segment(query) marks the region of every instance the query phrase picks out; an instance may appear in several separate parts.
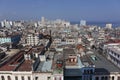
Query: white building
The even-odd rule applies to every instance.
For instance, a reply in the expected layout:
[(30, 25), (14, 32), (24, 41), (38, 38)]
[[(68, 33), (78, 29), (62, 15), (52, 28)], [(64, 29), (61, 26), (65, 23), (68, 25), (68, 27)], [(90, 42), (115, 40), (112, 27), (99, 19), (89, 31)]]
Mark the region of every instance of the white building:
[(60, 38), (56, 38), (55, 40), (54, 38), (53, 44), (56, 45), (60, 45), (61, 43), (61, 39)]
[(66, 38), (66, 44), (76, 44), (76, 39), (74, 38)]
[(27, 37), (27, 45), (32, 45), (33, 46), (38, 44), (39, 42), (39, 36), (34, 34), (28, 34)]
[(9, 36), (6, 36), (0, 37), (0, 44), (7, 43), (18, 43), (20, 40), (20, 35), (13, 35)]
[(112, 29), (112, 24), (106, 24), (106, 28), (111, 29)]
[(22, 27), (23, 26), (21, 21), (16, 21), (12, 24), (17, 27)]
[(8, 28), (12, 26), (13, 25), (12, 21), (11, 21), (3, 20), (5, 21), (1, 21), (1, 26), (4, 27), (8, 27)]
[(120, 44), (116, 45), (111, 45), (107, 46), (106, 50), (107, 48), (107, 58), (117, 66), (120, 68)]
[(80, 22), (80, 26), (86, 26), (86, 21), (85, 20), (81, 20)]

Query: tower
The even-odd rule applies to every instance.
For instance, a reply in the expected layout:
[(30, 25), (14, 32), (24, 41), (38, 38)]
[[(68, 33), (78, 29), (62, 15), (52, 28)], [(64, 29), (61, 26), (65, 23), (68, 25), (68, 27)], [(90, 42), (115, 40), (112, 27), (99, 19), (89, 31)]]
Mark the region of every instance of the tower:
[(85, 20), (81, 20), (80, 22), (80, 26), (86, 26), (86, 21)]

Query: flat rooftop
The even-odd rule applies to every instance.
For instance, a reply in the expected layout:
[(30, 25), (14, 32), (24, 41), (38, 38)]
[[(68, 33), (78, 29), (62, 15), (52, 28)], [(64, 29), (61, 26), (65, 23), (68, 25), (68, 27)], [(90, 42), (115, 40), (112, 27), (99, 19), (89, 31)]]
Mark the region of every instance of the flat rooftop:
[(84, 66), (82, 62), (81, 63), (81, 59), (77, 56), (77, 62), (75, 63), (67, 63), (66, 61), (65, 65), (66, 63), (65, 68), (68, 69), (74, 69), (72, 68), (76, 69), (79, 69), (83, 67)]
[(120, 55), (120, 45), (116, 45), (118, 46), (111, 46), (107, 48), (115, 52)]
[(32, 61), (30, 60), (26, 60), (21, 64), (22, 65), (18, 67), (17, 70), (18, 71), (32, 71)]
[(47, 60), (49, 61), (44, 61), (40, 62), (40, 63), (37, 68), (36, 71), (37, 71), (40, 72), (38, 71), (43, 72), (50, 72), (52, 68), (52, 60)]
[(68, 57), (68, 55), (76, 55), (74, 49), (68, 49), (70, 48), (66, 49), (63, 49), (63, 51), (64, 57)]
[(94, 65), (94, 64), (87, 55), (83, 55), (85, 56), (80, 57), (81, 61), (85, 67), (89, 67)]
[(63, 49), (63, 52), (69, 54), (75, 54), (74, 49)]
[(18, 65), (22, 62), (23, 58), (23, 56), (24, 52), (22, 51), (21, 51), (17, 53), (5, 60), (4, 63), (2, 63), (0, 67), (0, 71), (14, 71)]
[[(109, 74), (113, 72), (120, 72), (120, 69), (117, 67), (103, 56), (97, 53), (93, 53), (95, 54), (90, 54), (88, 55), (90, 59), (93, 63), (95, 66), (95, 74)], [(93, 58), (94, 56), (94, 60)]]
[(10, 51), (7, 51), (6, 54), (9, 54), (7, 55), (12, 56), (20, 51), (19, 49), (10, 49)]
[[(32, 58), (31, 60), (27, 60), (24, 58), (24, 54), (29, 54), (27, 55), (32, 54), (32, 51), (38, 51), (39, 50), (40, 51), (44, 48), (40, 46), (40, 47), (33, 48), (29, 47), (25, 49), (20, 51), (18, 50), (14, 50), (14, 49), (10, 51), (7, 52), (7, 53), (9, 56), (3, 60), (0, 64), (0, 71), (32, 71)], [(48, 66), (45, 62), (44, 67), (47, 66)]]
[(79, 69), (74, 69), (76, 68), (72, 69), (65, 69), (64, 74), (64, 76), (71, 76), (69, 77), (73, 76), (71, 77), (76, 76), (81, 76), (82, 74), (81, 70)]

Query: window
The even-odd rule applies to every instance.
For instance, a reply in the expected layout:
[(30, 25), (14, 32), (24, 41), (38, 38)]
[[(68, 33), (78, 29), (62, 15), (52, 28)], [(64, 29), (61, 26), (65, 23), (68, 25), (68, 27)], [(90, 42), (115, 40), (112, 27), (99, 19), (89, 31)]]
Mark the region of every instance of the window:
[(60, 80), (62, 80), (60, 76), (59, 79)]
[(87, 70), (87, 74), (89, 74), (89, 70)]
[(51, 80), (51, 78), (49, 77), (47, 77), (47, 80)]
[(35, 80), (38, 80), (38, 77), (35, 77)]
[(119, 59), (119, 54), (118, 57)]
[(55, 80), (57, 80), (56, 76), (54, 79)]
[(101, 80), (104, 80), (104, 77), (101, 77)]
[(108, 80), (108, 77), (106, 75), (105, 80)]
[(1, 80), (5, 80), (4, 76), (1, 76)]
[(114, 80), (114, 76), (112, 76), (112, 80)]
[(120, 80), (120, 76), (118, 76), (118, 80)]
[(19, 77), (15, 76), (15, 80), (18, 80), (18, 78)]
[(93, 70), (91, 68), (90, 73), (91, 74), (93, 74)]
[(95, 80), (99, 80), (99, 77), (95, 77)]
[(88, 73), (87, 72), (87, 70), (84, 70), (84, 74)]
[(29, 78), (28, 76), (28, 80), (31, 80), (30, 76)]
[(11, 77), (10, 76), (6, 77), (9, 79), (7, 80), (11, 80)]
[(21, 80), (24, 80), (24, 77), (22, 75)]

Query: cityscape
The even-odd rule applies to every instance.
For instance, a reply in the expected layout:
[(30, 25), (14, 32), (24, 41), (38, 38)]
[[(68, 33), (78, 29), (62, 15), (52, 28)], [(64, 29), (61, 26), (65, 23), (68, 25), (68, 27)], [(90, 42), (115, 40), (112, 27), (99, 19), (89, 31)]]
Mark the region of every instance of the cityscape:
[[(46, 15), (46, 10), (41, 9), (44, 7), (38, 9), (45, 14), (45, 16), (40, 15), (39, 18), (36, 10), (36, 14), (31, 14), (35, 10), (31, 10), (31, 13), (30, 12), (23, 9), (23, 14), (27, 13), (26, 17), (22, 15), (15, 16), (18, 12), (16, 8), (20, 5), (13, 5), (16, 0), (5, 6), (9, 6), (10, 6), (11, 8), (16, 6), (14, 15), (9, 14), (9, 8), (7, 7), (6, 12), (8, 8), (8, 15), (2, 15), (5, 11), (3, 10), (0, 12), (0, 80), (120, 80), (120, 28), (119, 17), (114, 17), (118, 15), (111, 16), (108, 14), (109, 17), (105, 17), (107, 13), (107, 10), (103, 15), (96, 12), (96, 14), (90, 15), (91, 13), (86, 15), (82, 14), (78, 15), (72, 12), (74, 7), (79, 5), (77, 2), (73, 3), (72, 7), (70, 7), (73, 1), (57, 2), (55, 1), (57, 4), (52, 6), (52, 11), (49, 10), (49, 6), (43, 8), (50, 12)], [(32, 7), (38, 7), (45, 6), (41, 4), (49, 4), (49, 3), (36, 0), (36, 4), (32, 5)], [(23, 3), (19, 2), (21, 6), (26, 8), (25, 5), (29, 7), (35, 2), (29, 1), (32, 3), (27, 4)], [(65, 10), (65, 16), (59, 14), (59, 9)], [(3, 1), (1, 0), (0, 7), (5, 5), (8, 0)], [(102, 3), (102, 0), (97, 2), (93, 0), (100, 7)], [(96, 4), (94, 7), (88, 4), (94, 4), (92, 3), (88, 3), (84, 2), (89, 6), (95, 8)], [(54, 12), (55, 14), (49, 15), (52, 17), (48, 17), (48, 14)], [(37, 18), (29, 18), (33, 15), (37, 16)], [(70, 14), (66, 15), (67, 14), (66, 9), (68, 9), (68, 13), (70, 11)], [(59, 5), (65, 3), (69, 3), (62, 6)], [(78, 8), (83, 7), (82, 2), (81, 4)], [(99, 17), (95, 17), (91, 18), (88, 16), (97, 16)], [(108, 3), (113, 5), (112, 0)], [(114, 5), (118, 6), (116, 1)], [(103, 4), (104, 8), (106, 5), (104, 2)], [(109, 7), (111, 8), (111, 6), (107, 7), (109, 13)], [(50, 4), (54, 4), (51, 1)], [(75, 15), (74, 17), (69, 15)], [(115, 6), (113, 7), (117, 10)], [(21, 19), (20, 16), (23, 16)], [(69, 5), (70, 10), (68, 8)], [(90, 8), (88, 8), (88, 12), (89, 10)], [(58, 15), (56, 18), (57, 13)], [(91, 10), (93, 12), (91, 8)]]

